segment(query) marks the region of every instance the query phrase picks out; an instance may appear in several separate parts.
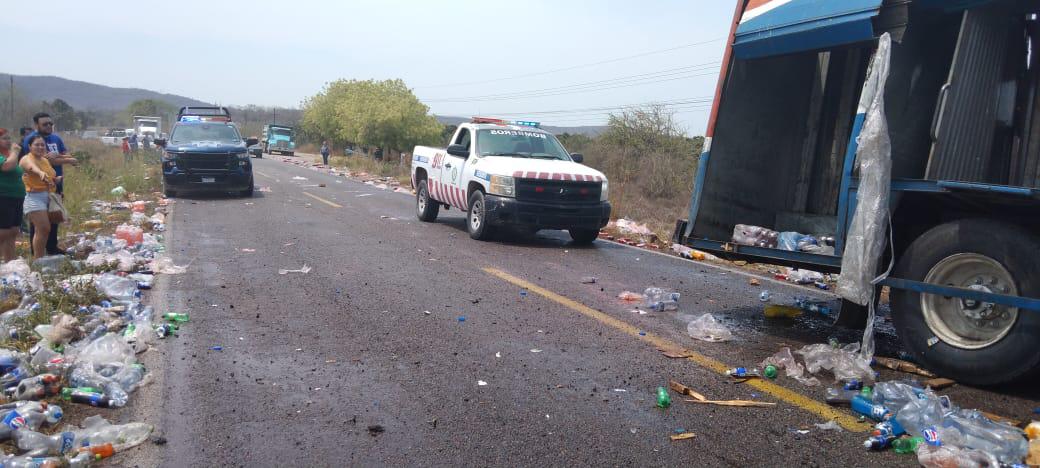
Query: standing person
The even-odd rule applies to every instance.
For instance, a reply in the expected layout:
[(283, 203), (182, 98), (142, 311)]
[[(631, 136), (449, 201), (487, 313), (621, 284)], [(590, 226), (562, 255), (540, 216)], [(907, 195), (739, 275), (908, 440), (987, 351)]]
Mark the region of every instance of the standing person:
[(145, 134), (142, 139), (142, 143), (143, 149), (148, 152), (151, 148), (152, 139), (149, 134)]
[(127, 136), (122, 138), (121, 146), (124, 157), (125, 162), (128, 163), (132, 160), (131, 149)]
[(320, 151), (321, 155), (323, 159), (323, 164), (328, 167), (329, 161), (330, 150), (329, 145), (326, 139), (322, 144)]
[(138, 142), (139, 144), (138, 138), (136, 133), (132, 133), (129, 138), (129, 143), (131, 151), (131, 153), (136, 153), (138, 149)]
[(44, 136), (36, 134), (28, 137), (29, 151), (19, 162), (24, 172), (23, 176), (24, 188), (27, 193), (24, 199), (23, 212), (28, 218), (34, 230), (31, 241), (32, 246), (33, 258), (38, 259), (48, 254), (47, 244), (53, 226), (50, 221), (48, 211), (51, 192), (56, 192), (57, 186), (61, 179), (47, 157), (48, 151), (46, 140)]
[(23, 170), (18, 163), (21, 146), (17, 144), (12, 144), (12, 139), (5, 128), (0, 128), (0, 257), (5, 263), (15, 259), (15, 245), (22, 221), (25, 190), (22, 178)]
[[(50, 115), (41, 111), (33, 116), (35, 130), (24, 139), (19, 157), (26, 155), (30, 151), (29, 139), (37, 135), (42, 136), (46, 144), (46, 158), (55, 171), (57, 180), (56, 192), (60, 197), (63, 193), (63, 164), (75, 165), (79, 163), (76, 159), (68, 156), (68, 151), (63, 141), (54, 131), (54, 122)], [(46, 245), (48, 255), (66, 254), (58, 246), (58, 225), (53, 223), (49, 232), (50, 236)], [(30, 225), (30, 237), (34, 236), (35, 225)]]

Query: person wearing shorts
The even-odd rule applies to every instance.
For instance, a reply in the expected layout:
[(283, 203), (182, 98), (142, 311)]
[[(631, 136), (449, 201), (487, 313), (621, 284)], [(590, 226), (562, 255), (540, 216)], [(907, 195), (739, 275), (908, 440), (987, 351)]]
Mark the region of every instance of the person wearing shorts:
[(48, 209), (51, 192), (55, 192), (60, 179), (56, 174), (55, 170), (46, 157), (48, 150), (45, 138), (40, 135), (33, 135), (28, 139), (29, 145), (29, 152), (21, 158), (19, 164), (23, 170), (23, 180), (26, 193), (23, 206), (23, 212), (29, 219), (34, 229), (33, 237), (31, 241), (33, 245), (33, 258), (37, 259), (47, 255), (46, 244), (51, 231), (51, 223), (48, 213)]
[(22, 222), (25, 189), (22, 179), (23, 170), (18, 163), (20, 147), (18, 144), (12, 144), (12, 139), (6, 128), (0, 128), (0, 258), (4, 263), (16, 259), (15, 246)]

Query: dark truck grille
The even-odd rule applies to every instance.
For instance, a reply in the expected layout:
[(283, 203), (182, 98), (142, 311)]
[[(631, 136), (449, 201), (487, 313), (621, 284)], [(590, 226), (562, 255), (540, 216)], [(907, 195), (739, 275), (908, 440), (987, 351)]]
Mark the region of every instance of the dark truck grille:
[(591, 203), (600, 201), (601, 187), (601, 182), (586, 182), (520, 178), (515, 180), (516, 199), (522, 201), (530, 201), (554, 203)]
[(197, 173), (215, 173), (226, 172), (231, 168), (230, 164), (232, 159), (228, 153), (186, 153), (177, 155), (177, 166), (190, 172)]

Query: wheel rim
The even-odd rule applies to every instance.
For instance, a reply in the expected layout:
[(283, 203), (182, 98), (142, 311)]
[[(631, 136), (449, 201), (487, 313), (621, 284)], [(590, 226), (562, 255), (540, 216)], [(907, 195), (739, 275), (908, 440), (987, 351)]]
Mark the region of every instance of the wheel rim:
[(426, 190), (422, 188), (419, 192), (417, 199), (417, 209), (419, 214), (423, 214), (426, 210), (427, 204), (428, 203)]
[(480, 228), (482, 224), (482, 212), (483, 202), (478, 199), (473, 204), (470, 210), (470, 227), (472, 232), (477, 232)]
[[(987, 347), (1003, 339), (1009, 332), (1017, 320), (1018, 308), (965, 299), (929, 294), (920, 294), (921, 307), (926, 323), (937, 338), (948, 344), (963, 349), (978, 349)], [(943, 259), (930, 270), (924, 281), (928, 283), (958, 287), (999, 294), (1019, 295), (1013, 276), (997, 261), (987, 256), (971, 253), (960, 253)]]

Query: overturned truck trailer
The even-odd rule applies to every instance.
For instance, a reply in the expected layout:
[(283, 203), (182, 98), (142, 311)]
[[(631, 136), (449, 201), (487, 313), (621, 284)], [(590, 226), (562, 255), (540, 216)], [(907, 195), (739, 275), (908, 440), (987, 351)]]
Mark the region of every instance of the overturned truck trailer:
[[(935, 372), (969, 383), (996, 384), (1040, 374), (1040, 204), (1040, 57), (1040, 2), (1017, 0), (739, 0), (693, 189), (689, 218), (676, 223), (675, 242), (730, 258), (838, 273), (863, 259), (843, 258), (854, 238), (848, 233), (858, 207), (882, 200), (876, 192), (867, 199), (859, 142), (865, 125), (870, 127), (863, 93), (873, 92), (867, 78), (881, 43), (886, 45), (887, 80), (879, 91), (887, 133), (885, 153), (892, 168), (885, 170), (891, 230), (882, 232), (885, 243), (870, 277), (886, 278), (875, 287), (890, 286), (892, 317), (907, 351)], [(787, 250), (733, 241), (737, 224), (834, 238), (833, 252)], [(845, 300), (839, 321), (863, 324), (866, 307)]]

